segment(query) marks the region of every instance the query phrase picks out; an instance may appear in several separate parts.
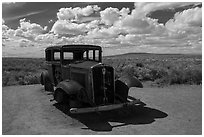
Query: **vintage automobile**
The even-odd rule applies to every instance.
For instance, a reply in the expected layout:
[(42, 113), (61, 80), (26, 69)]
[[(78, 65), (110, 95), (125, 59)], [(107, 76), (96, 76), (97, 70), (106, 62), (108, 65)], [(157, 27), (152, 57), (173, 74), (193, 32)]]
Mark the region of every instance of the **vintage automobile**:
[(139, 100), (129, 96), (128, 95), (129, 88), (134, 87), (144, 87), (141, 83), (136, 77), (125, 75), (120, 78), (116, 80), (115, 77), (115, 72), (113, 67), (109, 65), (102, 63), (102, 49), (100, 46), (90, 45), (64, 45), (60, 46), (53, 46), (46, 48), (45, 53), (45, 58), (47, 67), (46, 71), (42, 72), (40, 79), (41, 83), (46, 91), (50, 91), (53, 92), (54, 99), (59, 103), (68, 104), (71, 113), (84, 113), (98, 111), (104, 111), (116, 109), (127, 106), (132, 105), (136, 105), (140, 106), (145, 104)]

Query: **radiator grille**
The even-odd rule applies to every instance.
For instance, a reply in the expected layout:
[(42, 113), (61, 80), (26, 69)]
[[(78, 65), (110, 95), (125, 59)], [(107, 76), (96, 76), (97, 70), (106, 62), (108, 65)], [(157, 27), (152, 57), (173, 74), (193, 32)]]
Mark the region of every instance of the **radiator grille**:
[[(114, 71), (112, 67), (106, 66), (98, 66), (93, 68), (93, 79), (94, 97), (96, 105), (110, 104), (114, 103)], [(105, 97), (106, 95), (106, 99)]]

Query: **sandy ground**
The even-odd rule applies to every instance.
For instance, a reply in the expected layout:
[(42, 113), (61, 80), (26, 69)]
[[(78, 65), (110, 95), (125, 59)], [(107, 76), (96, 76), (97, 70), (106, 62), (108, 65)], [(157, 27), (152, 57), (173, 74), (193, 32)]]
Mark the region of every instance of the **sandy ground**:
[(67, 109), (57, 105), (55, 101), (52, 100), (52, 95), (48, 92), (44, 92), (42, 85), (32, 85), (28, 86), (18, 86), (2, 87), (2, 134), (136, 134), (134, 135), (143, 134), (147, 135), (152, 134), (193, 134), (191, 135), (202, 134), (202, 86), (173, 86), (162, 88), (145, 88), (141, 89), (135, 88), (131, 88), (130, 95), (136, 98), (140, 98), (147, 105), (143, 108), (138, 108), (134, 107), (101, 113), (94, 113), (75, 115), (70, 115)]

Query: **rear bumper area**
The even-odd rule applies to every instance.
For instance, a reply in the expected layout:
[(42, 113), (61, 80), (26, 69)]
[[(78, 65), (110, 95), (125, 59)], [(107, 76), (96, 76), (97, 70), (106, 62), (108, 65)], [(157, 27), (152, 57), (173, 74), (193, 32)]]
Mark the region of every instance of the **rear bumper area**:
[(72, 108), (70, 109), (70, 113), (74, 114), (87, 113), (93, 112), (106, 111), (117, 109), (133, 105), (140, 106), (145, 106), (145, 104), (138, 99), (128, 102), (119, 104), (115, 104), (100, 106), (95, 107), (81, 108)]

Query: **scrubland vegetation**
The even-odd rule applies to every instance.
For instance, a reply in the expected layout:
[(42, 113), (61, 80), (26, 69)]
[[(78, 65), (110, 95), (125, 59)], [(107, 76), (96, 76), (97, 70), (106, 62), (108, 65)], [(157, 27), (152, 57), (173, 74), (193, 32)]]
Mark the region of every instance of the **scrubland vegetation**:
[(44, 59), (23, 58), (22, 58), (2, 58), (2, 86), (19, 85), (37, 84), (41, 82), (39, 82), (39, 77), (41, 73), (42, 70), (45, 69), (45, 64)]
[(196, 85), (202, 84), (202, 56), (200, 55), (171, 55), (143, 54), (125, 54), (127, 55), (119, 56), (114, 56), (110, 58), (108, 58), (103, 61), (107, 63), (107, 64), (111, 64), (115, 69), (116, 73), (116, 77), (119, 77), (124, 74), (128, 74), (136, 76), (139, 79), (144, 82), (149, 81), (154, 85), (160, 86), (178, 84), (198, 84)]
[[(106, 57), (103, 58), (103, 62), (110, 65), (114, 67), (116, 72), (116, 78), (117, 78), (124, 74), (129, 74), (135, 76), (143, 82), (150, 81), (152, 85), (161, 86), (177, 84), (198, 84), (196, 85), (202, 84), (202, 55), (173, 55), (143, 54), (139, 54), (131, 53), (133, 54), (128, 54)], [(39, 80), (40, 73), (45, 69), (45, 63), (44, 59), (20, 58), (2, 58), (2, 86), (17, 85), (21, 85), (36, 84), (40, 83)]]

